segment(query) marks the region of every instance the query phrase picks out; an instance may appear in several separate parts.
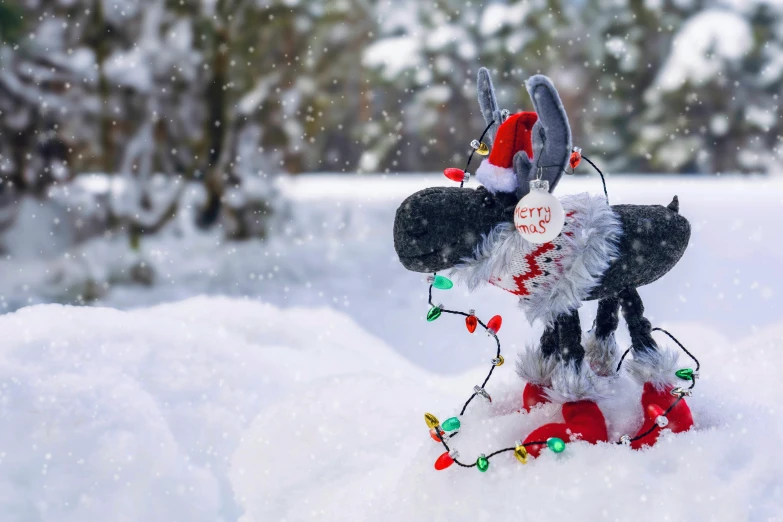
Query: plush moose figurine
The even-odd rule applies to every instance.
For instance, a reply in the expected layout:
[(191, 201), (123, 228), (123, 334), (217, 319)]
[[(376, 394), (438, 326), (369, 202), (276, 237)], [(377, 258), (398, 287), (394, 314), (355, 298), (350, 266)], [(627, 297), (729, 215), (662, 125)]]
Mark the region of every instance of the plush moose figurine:
[[(553, 192), (567, 167), (572, 150), (572, 137), (568, 119), (556, 89), (548, 78), (538, 74), (525, 82), (535, 111), (511, 114), (499, 108), (488, 70), (481, 68), (478, 74), (479, 107), (487, 125), (491, 152), (476, 171), (479, 188), (431, 187), (409, 196), (397, 210), (394, 227), (394, 246), (404, 267), (415, 272), (430, 273), (448, 269), (472, 290), (486, 281), (519, 296), (522, 309), (530, 322), (542, 321), (545, 327), (539, 345), (520, 352), (516, 371), (527, 383), (522, 398), (525, 411), (547, 401), (561, 403), (564, 422), (544, 425), (527, 435), (526, 442), (558, 437), (566, 441), (579, 439), (594, 443), (608, 440), (606, 422), (595, 400), (608, 395), (620, 356), (615, 336), (621, 308), (631, 336), (631, 357), (622, 368), (643, 388), (641, 399), (645, 420), (638, 434), (651, 433), (631, 443), (634, 448), (654, 444), (664, 426), (675, 432), (687, 431), (694, 423), (685, 400), (680, 400), (663, 420), (660, 415), (674, 403), (680, 390), (672, 388), (678, 353), (656, 345), (637, 288), (653, 282), (668, 272), (683, 255), (690, 237), (690, 223), (680, 215), (677, 196), (667, 206), (609, 205), (604, 197), (581, 194), (559, 198), (566, 216), (562, 232), (552, 241), (537, 245), (526, 240), (514, 226), (514, 211), (518, 201), (528, 193), (531, 180), (545, 179)], [(587, 300), (600, 300), (593, 327), (585, 336), (581, 328), (577, 309)], [(527, 449), (534, 457), (542, 448), (533, 445)]]

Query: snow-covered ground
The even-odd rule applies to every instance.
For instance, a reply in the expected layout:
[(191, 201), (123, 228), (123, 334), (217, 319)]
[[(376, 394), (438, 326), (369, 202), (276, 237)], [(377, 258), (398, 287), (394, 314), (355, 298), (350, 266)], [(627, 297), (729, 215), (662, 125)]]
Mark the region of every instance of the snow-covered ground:
[[(16, 521), (157, 520), (265, 522), (271, 520), (783, 520), (783, 473), (780, 369), (783, 365), (783, 249), (778, 228), (783, 219), (783, 181), (763, 179), (609, 178), (612, 203), (667, 203), (677, 193), (682, 212), (693, 224), (692, 242), (682, 261), (662, 280), (640, 290), (652, 322), (671, 331), (702, 360), (702, 376), (690, 403), (697, 423), (696, 431), (667, 438), (651, 450), (635, 452), (613, 445), (572, 445), (559, 457), (547, 454), (523, 467), (508, 455), (492, 459), (488, 474), (454, 467), (438, 473), (431, 466), (442, 450), (429, 439), (422, 415), (427, 410), (443, 419), (455, 413), (484, 374), (494, 346), (484, 336), (468, 335), (461, 321), (447, 317), (427, 324), (425, 277), (405, 271), (395, 257), (390, 233), (395, 208), (405, 196), (444, 178), (424, 176), (376, 178), (306, 177), (286, 181), (283, 188), (292, 201), (287, 231), (267, 242), (221, 243), (217, 236), (174, 230), (143, 242), (141, 254), (130, 253), (122, 239), (94, 241), (48, 262), (8, 258), (0, 263), (0, 289), (8, 310), (51, 300), (73, 301), (82, 281), (92, 280), (104, 296), (96, 304), (117, 308), (41, 305), (0, 316), (0, 419), (0, 519)], [(551, 406), (526, 414), (517, 413), (522, 384), (507, 362), (488, 384), (494, 404), (477, 402), (469, 408), (457, 446), (465, 460), (508, 445), (560, 414)], [(490, 287), (469, 295), (459, 287), (436, 296), (449, 306), (505, 316), (500, 340), (510, 364), (518, 348), (538, 337), (538, 326), (527, 326), (511, 295)], [(634, 431), (641, 419), (638, 388), (622, 379), (615, 399), (601, 403), (613, 437)], [(157, 277), (151, 287), (132, 285), (126, 271), (142, 262), (152, 266)], [(600, 191), (597, 178), (566, 178), (557, 192)], [(590, 325), (594, 303), (582, 307), (583, 327)]]
[[(494, 458), (487, 473), (453, 467), (439, 473), (431, 467), (442, 449), (429, 438), (422, 414), (427, 410), (443, 418), (454, 414), (484, 369), (444, 378), (416, 367), (343, 313), (329, 308), (282, 308), (245, 300), (203, 297), (127, 312), (103, 308), (39, 305), (0, 317), (4, 340), (0, 348), (0, 402), (4, 429), (0, 431), (0, 514), (7, 521), (128, 521), (415, 520), (684, 520), (780, 520), (783, 515), (783, 459), (779, 450), (783, 429), (779, 408), (783, 395), (778, 372), (783, 363), (783, 322), (736, 342), (698, 325), (685, 322), (669, 325), (703, 360), (703, 376), (690, 403), (698, 426), (695, 431), (666, 438), (654, 448), (638, 453), (622, 446), (573, 444), (561, 455), (546, 454), (524, 466), (508, 455)], [(465, 415), (457, 447), (465, 460), (507, 445), (560, 414), (551, 405), (525, 415), (517, 412), (522, 385), (509, 363), (500, 368), (489, 385), (494, 403), (475, 402)], [(635, 429), (640, 418), (639, 390), (623, 379), (617, 399), (602, 403), (613, 436)], [(432, 337), (455, 325), (432, 323)]]

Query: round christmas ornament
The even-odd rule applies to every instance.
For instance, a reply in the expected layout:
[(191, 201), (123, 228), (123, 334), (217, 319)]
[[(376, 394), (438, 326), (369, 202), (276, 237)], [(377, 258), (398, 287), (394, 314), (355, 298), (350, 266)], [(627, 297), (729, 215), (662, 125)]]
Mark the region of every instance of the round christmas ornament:
[(559, 200), (550, 194), (548, 181), (539, 179), (530, 182), (530, 192), (518, 202), (514, 212), (514, 224), (517, 230), (524, 238), (532, 243), (539, 244), (548, 243), (557, 237), (563, 229), (565, 222), (565, 213)]

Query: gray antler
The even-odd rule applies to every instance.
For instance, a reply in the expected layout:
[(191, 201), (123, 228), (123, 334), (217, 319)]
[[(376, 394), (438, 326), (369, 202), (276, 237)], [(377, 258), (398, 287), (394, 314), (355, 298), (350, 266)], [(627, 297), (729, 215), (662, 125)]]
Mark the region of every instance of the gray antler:
[[(526, 152), (523, 150), (515, 153), (513, 164), (514, 173), (515, 173), (518, 181), (517, 190), (517, 195), (520, 199), (529, 192), (529, 180), (532, 179), (530, 175), (532, 168), (532, 163)], [(538, 123), (537, 121), (534, 127), (534, 131)]]
[(495, 134), (499, 125), (508, 117), (508, 112), (499, 108), (489, 71), (485, 68), (481, 67), (478, 72), (477, 86), (479, 106), (485, 121), (488, 126), (492, 121), (494, 123), (485, 136), (489, 146), (494, 140)]
[(566, 113), (557, 91), (549, 78), (542, 75), (535, 75), (527, 80), (526, 85), (539, 121), (533, 126), (532, 135), (534, 157), (531, 163), (524, 151), (517, 153), (514, 163), (515, 171), (519, 179), (518, 196), (523, 197), (529, 190), (528, 182), (536, 176), (540, 167), (543, 179), (549, 180), (549, 191), (552, 192), (561, 178), (570, 156), (572, 144), (572, 137), (570, 127)]

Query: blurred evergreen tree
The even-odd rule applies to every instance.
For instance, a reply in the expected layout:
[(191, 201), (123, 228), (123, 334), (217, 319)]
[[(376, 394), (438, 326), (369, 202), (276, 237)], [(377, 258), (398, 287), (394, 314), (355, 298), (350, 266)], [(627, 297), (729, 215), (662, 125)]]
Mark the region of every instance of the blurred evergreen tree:
[(65, 53), (72, 43), (71, 34), (63, 23), (63, 9), (43, 10), (32, 4), (8, 5), (4, 3), (0, 16), (0, 32), (2, 39), (0, 46), (0, 191), (6, 194), (28, 193), (40, 198), (51, 184), (69, 179), (75, 171), (71, 162), (74, 150), (86, 143), (89, 125), (84, 125), (84, 116), (90, 109), (90, 105), (85, 99), (85, 72), (78, 62), (78, 49)]
[(475, 80), (478, 68), (483, 65), (492, 71), (501, 106), (510, 110), (531, 110), (531, 105), (523, 83), (531, 74), (563, 68), (561, 58), (567, 54), (563, 44), (572, 11), (566, 12), (565, 2), (558, 0), (523, 0), (482, 5), (454, 0), (441, 0), (433, 4), (416, 2), (395, 2), (381, 9), (382, 40), (373, 45), (365, 54), (365, 63), (378, 71), (378, 76), (384, 83), (376, 88), (378, 102), (375, 112), (384, 116), (385, 131), (367, 153), (374, 158), (367, 165), (384, 165), (389, 170), (439, 170), (450, 164), (460, 165), (470, 150), (469, 143), (481, 133), (485, 125), (478, 109)]
[(646, 91), (644, 118), (636, 135), (638, 149), (647, 153), (649, 161), (645, 168), (655, 171), (719, 173), (775, 171), (781, 155), (780, 95), (783, 84), (783, 28), (780, 23), (783, 11), (779, 6), (760, 2), (750, 2), (738, 11), (724, 8), (712, 8), (693, 14), (681, 28), (654, 84)]
[(11, 44), (17, 42), (21, 33), (23, 18), (23, 12), (19, 7), (4, 3), (0, 3), (0, 42)]
[[(6, 187), (43, 195), (47, 186), (79, 172), (95, 170), (111, 173), (127, 170), (137, 182), (154, 173), (203, 181), (206, 197), (197, 221), (205, 227), (220, 222), (233, 238), (263, 234), (274, 197), (270, 176), (279, 172), (332, 171), (336, 172), (435, 171), (464, 162), (470, 143), (484, 127), (476, 102), (475, 77), (479, 65), (491, 68), (502, 106), (511, 110), (531, 109), (523, 81), (534, 73), (552, 76), (568, 109), (575, 141), (611, 171), (769, 171), (779, 152), (778, 98), (783, 78), (781, 8), (758, 1), (717, 8), (714, 0), (506, 0), (480, 4), (458, 0), (419, 1), (215, 0), (62, 0), (0, 5), (1, 62), (0, 171)], [(143, 208), (158, 205), (146, 188), (138, 193)], [(716, 13), (727, 26), (700, 21)], [(142, 135), (148, 135), (149, 146), (141, 150)], [(150, 170), (139, 177), (140, 165)]]
[[(247, 199), (254, 178), (281, 172), (295, 173), (315, 170), (354, 171), (362, 151), (362, 124), (369, 116), (369, 89), (361, 63), (361, 51), (374, 36), (373, 3), (362, 0), (343, 0), (327, 3), (311, 1), (296, 2), (274, 1), (264, 5), (248, 0), (218, 0), (211, 9), (207, 4), (195, 17), (198, 30), (197, 48), (205, 59), (204, 99), (209, 115), (204, 121), (203, 166), (208, 197), (199, 221), (204, 227), (212, 224), (222, 215), (230, 220), (233, 237), (246, 237), (270, 214), (267, 197), (248, 208), (238, 203)], [(193, 9), (182, 7), (182, 11), (194, 15)]]
[(702, 1), (683, 2), (678, 0), (663, 0), (656, 2), (641, 0), (587, 0), (582, 18), (584, 44), (582, 57), (587, 73), (586, 97), (581, 100), (584, 116), (577, 133), (586, 152), (600, 159), (609, 170), (617, 172), (650, 171), (651, 159), (645, 152), (641, 135), (645, 131), (642, 116), (646, 108), (642, 97), (652, 86), (670, 50), (673, 36), (681, 27), (684, 19), (701, 9)]

